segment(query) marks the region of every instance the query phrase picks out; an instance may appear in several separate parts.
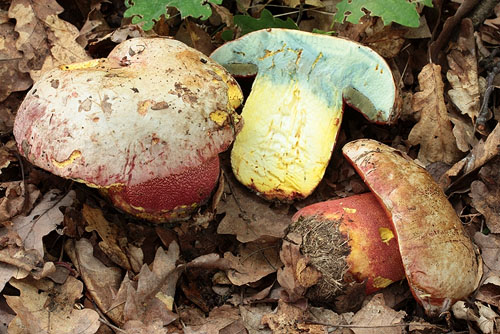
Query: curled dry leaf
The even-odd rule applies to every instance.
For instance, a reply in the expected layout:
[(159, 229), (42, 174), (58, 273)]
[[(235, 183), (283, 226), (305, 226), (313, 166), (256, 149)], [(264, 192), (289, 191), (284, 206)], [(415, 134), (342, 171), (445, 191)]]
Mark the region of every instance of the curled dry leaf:
[(20, 61), (23, 57), (23, 53), (16, 49), (16, 42), (17, 36), (14, 30), (14, 24), (10, 22), (7, 12), (0, 10), (0, 39), (3, 43), (0, 43), (0, 59), (2, 66), (0, 66), (0, 81), (2, 84), (0, 87), (0, 101), (4, 100), (9, 96), (11, 92), (27, 90), (31, 86), (32, 81), (29, 75), (20, 71), (18, 66)]
[(480, 96), (478, 74), (477, 59), (474, 35), (474, 29), (471, 20), (467, 18), (462, 20), (458, 42), (455, 48), (451, 50), (447, 56), (450, 69), (447, 73), (447, 78), (453, 88), (447, 92), (449, 97), (462, 114), (467, 114), (473, 123), (478, 115), (480, 107)]
[(281, 262), (279, 256), (279, 248), (277, 244), (248, 243), (240, 245), (237, 256), (236, 256), (229, 252), (224, 253), (224, 258), (228, 261), (231, 268), (227, 271), (227, 275), (232, 284), (239, 286), (258, 281), (262, 278), (278, 270), (281, 266)]
[(480, 232), (476, 232), (474, 236), (474, 240), (481, 250), (481, 252), (484, 264), (484, 273), (483, 280), (487, 280), (491, 277), (500, 277), (500, 258), (498, 255), (500, 247), (500, 236), (493, 234), (486, 235)]
[(452, 185), (451, 178), (459, 176), (460, 177), (464, 177), (477, 170), (500, 153), (500, 145), (497, 144), (500, 142), (500, 122), (495, 127), (485, 140), (481, 140), (473, 147), (468, 155), (453, 165), (440, 179), (441, 188), (448, 188)]
[(87, 290), (96, 304), (102, 312), (104, 314), (116, 323), (122, 323), (123, 309), (121, 305), (115, 308), (110, 308), (118, 290), (122, 279), (122, 274), (120, 269), (116, 267), (107, 267), (93, 255), (93, 247), (87, 239), (83, 238), (77, 241), (71, 239), (66, 242), (65, 246), (65, 250), (68, 255), (80, 274)]
[(492, 310), (490, 306), (487, 306), (479, 302), (475, 301), (475, 308), (472, 308), (462, 301), (461, 301), (454, 304), (452, 308), (453, 313), (456, 318), (476, 322), (480, 329), (483, 334), (491, 334), (498, 333), (499, 328), (497, 322), (500, 317), (496, 312)]
[(74, 307), (75, 302), (82, 297), (83, 283), (75, 278), (70, 276), (64, 285), (57, 285), (49, 280), (45, 279), (39, 281), (35, 281), (30, 279), (18, 280), (11, 280), (10, 284), (20, 291), (20, 296), (5, 296), (8, 304), (17, 314), (16, 319), (9, 326), (9, 332), (47, 334), (64, 334), (68, 333), (91, 334), (95, 333), (98, 329), (100, 325), (99, 316), (95, 311), (87, 308), (83, 309), (78, 309)]
[(482, 167), (479, 173), (480, 180), (473, 181), (471, 185), (471, 190), (472, 204), (485, 218), (486, 224), (492, 233), (500, 233), (500, 159), (498, 156)]
[(475, 131), (474, 124), (465, 116), (461, 116), (454, 114), (449, 113), (450, 120), (453, 124), (453, 134), (455, 137), (458, 149), (463, 152), (467, 152), (478, 143), (478, 139), (475, 136)]
[[(366, 328), (352, 328), (352, 331), (356, 334), (399, 334), (403, 333), (404, 326), (400, 326), (403, 324), (403, 319), (407, 314), (403, 311), (396, 311), (386, 306), (382, 293), (373, 296), (369, 302), (360, 310), (355, 314), (352, 320), (352, 324), (355, 326), (366, 326)], [(391, 327), (392, 324), (395, 327)]]
[(40, 195), (40, 192), (35, 185), (28, 183), (25, 191), (25, 182), (21, 181), (12, 181), (10, 182), (0, 183), (0, 189), (5, 190), (5, 196), (0, 199), (0, 221), (5, 221), (10, 219), (13, 217), (23, 213), (26, 214), (32, 209), (34, 204), (38, 199)]
[(71, 24), (59, 18), (57, 15), (63, 12), (63, 8), (54, 0), (38, 0), (34, 1), (22, 0), (13, 0), (8, 11), (8, 17), (16, 20), (15, 30), (19, 35), (16, 44), (16, 48), (23, 53), (23, 57), (19, 62), (19, 67), (22, 72), (30, 73), (31, 78), (36, 81), (40, 76), (44, 72), (59, 65), (78, 62), (90, 59), (83, 47), (75, 41), (79, 34), (77, 28)]
[(219, 214), (225, 212), (225, 216), (218, 226), (217, 233), (222, 234), (230, 234), (235, 235), (238, 240), (243, 243), (258, 241), (260, 242), (271, 241), (276, 241), (284, 237), (286, 229), (290, 223), (290, 216), (287, 215), (288, 210), (288, 206), (285, 206), (280, 209), (271, 208), (270, 204), (255, 194), (251, 193), (236, 181), (232, 173), (225, 173), (226, 177), (225, 195), (218, 204), (217, 211)]
[(452, 127), (444, 100), (444, 85), (441, 76), (441, 67), (432, 63), (425, 66), (418, 76), (421, 91), (413, 95), (412, 107), (415, 112), (420, 112), (420, 120), (413, 128), (410, 133), (408, 139), (412, 145), (420, 145), (420, 149), (418, 155), (418, 159), (426, 164), (439, 161), (450, 164), (455, 162), (460, 158), (461, 154), (457, 147), (455, 139), (452, 132)]
[(55, 230), (57, 226), (63, 222), (63, 215), (59, 207), (72, 205), (76, 195), (73, 189), (63, 196), (59, 190), (53, 189), (45, 194), (40, 202), (31, 212), (29, 216), (18, 216), (13, 218), (13, 228), (19, 235), (23, 241), (25, 250), (36, 249), (42, 257), (44, 254), (44, 250), (42, 240), (44, 236)]

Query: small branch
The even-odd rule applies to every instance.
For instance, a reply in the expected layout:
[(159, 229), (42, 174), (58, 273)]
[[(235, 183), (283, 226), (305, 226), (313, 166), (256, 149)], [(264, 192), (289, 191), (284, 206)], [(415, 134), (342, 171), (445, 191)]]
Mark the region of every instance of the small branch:
[[(488, 108), (489, 101), (492, 93), (495, 87), (493, 84), (494, 79), (497, 74), (500, 73), (500, 62), (492, 65), (488, 70), (487, 83), (487, 87), (484, 96), (483, 100), (476, 122), (475, 127), (477, 131), (481, 133), (486, 130), (486, 123), (491, 117), (491, 113)], [(492, 55), (493, 56), (498, 52), (493, 52)], [(494, 50), (497, 51), (498, 49)]]
[(500, 0), (482, 0), (477, 6), (471, 13), (469, 16), (471, 18), (473, 25), (475, 29), (481, 24), (492, 14), (494, 9), (496, 5), (500, 3)]

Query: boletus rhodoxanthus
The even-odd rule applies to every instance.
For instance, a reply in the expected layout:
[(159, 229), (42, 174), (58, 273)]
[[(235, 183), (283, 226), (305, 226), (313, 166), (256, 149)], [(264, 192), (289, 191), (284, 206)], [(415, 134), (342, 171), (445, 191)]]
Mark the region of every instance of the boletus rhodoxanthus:
[[(312, 226), (321, 226), (338, 239), (334, 244), (346, 246), (337, 248), (328, 264), (319, 264), (318, 268), (341, 268), (334, 279), (346, 285), (354, 279), (367, 282), (367, 292), (383, 287), (400, 277), (403, 268), (411, 290), (415, 298), (424, 308), (428, 315), (435, 316), (447, 310), (455, 301), (466, 298), (477, 287), (482, 274), (481, 261), (452, 206), (439, 186), (426, 170), (399, 151), (373, 140), (362, 139), (346, 144), (343, 148), (344, 155), (353, 165), (371, 190), (371, 194), (360, 195), (329, 202), (318, 203), (300, 210), (294, 216), (290, 231), (299, 233), (304, 236), (301, 248), (315, 261), (314, 255), (323, 253), (310, 246), (331, 249), (333, 245), (326, 243), (318, 243), (318, 236), (310, 235)], [(332, 279), (331, 274), (326, 271), (326, 276)]]
[(231, 163), (234, 174), (241, 183), (254, 190), (261, 196), (269, 200), (289, 201), (306, 197), (313, 191), (322, 178), (331, 156), (341, 122), (345, 103), (360, 111), (370, 121), (387, 124), (397, 120), (400, 101), (391, 70), (383, 58), (369, 48), (345, 39), (294, 30), (278, 29), (268, 29), (250, 33), (215, 50), (210, 56), (235, 76), (256, 76), (250, 93), (245, 103), (242, 114), (245, 125), (237, 136), (231, 152)]
[(62, 66), (45, 73), (34, 85), (19, 108), (14, 127), (14, 133), (20, 152), (33, 164), (62, 177), (73, 179), (106, 192), (114, 205), (133, 215), (158, 222), (175, 220), (186, 216), (210, 197), (219, 177), (219, 153), (227, 149), (234, 139), (239, 117), (233, 110), (243, 101), (239, 86), (223, 67), (201, 53), (176, 40), (163, 38), (135, 38), (119, 44), (106, 58)]

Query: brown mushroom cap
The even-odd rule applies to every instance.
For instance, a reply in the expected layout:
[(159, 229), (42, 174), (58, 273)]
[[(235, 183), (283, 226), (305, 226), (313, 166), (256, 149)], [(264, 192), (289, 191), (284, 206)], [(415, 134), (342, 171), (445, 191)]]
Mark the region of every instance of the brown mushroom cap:
[(380, 202), (393, 222), (398, 241), (399, 248), (407, 279), (416, 300), (424, 306), (427, 314), (435, 316), (447, 310), (456, 301), (467, 297), (477, 286), (481, 277), (481, 260), (477, 255), (471, 241), (467, 236), (460, 220), (441, 189), (428, 173), (409, 158), (399, 151), (373, 140), (361, 139), (346, 144), (343, 148), (343, 153), (353, 165)]
[[(140, 202), (128, 203), (139, 212), (151, 210), (171, 210), (176, 196), (169, 197), (168, 189), (156, 189), (156, 195), (146, 186), (153, 183), (185, 185), (191, 193), (186, 196), (186, 203), (178, 204), (186, 206), (197, 203), (200, 199), (196, 193), (199, 185), (205, 189), (212, 187), (218, 174), (218, 153), (227, 149), (235, 137), (234, 123), (238, 121), (238, 116), (232, 111), (241, 103), (242, 95), (238, 85), (222, 67), (201, 53), (175, 40), (163, 38), (135, 38), (119, 44), (107, 58), (63, 66), (45, 73), (27, 95), (19, 110), (15, 121), (14, 132), (21, 153), (32, 163), (57, 175), (79, 181), (98, 188), (129, 189), (133, 187), (144, 194), (150, 194), (148, 201), (157, 201), (153, 203)], [(203, 180), (203, 165), (212, 167), (208, 181)], [(172, 176), (179, 182), (172, 182)], [(212, 183), (209, 187), (204, 182)]]

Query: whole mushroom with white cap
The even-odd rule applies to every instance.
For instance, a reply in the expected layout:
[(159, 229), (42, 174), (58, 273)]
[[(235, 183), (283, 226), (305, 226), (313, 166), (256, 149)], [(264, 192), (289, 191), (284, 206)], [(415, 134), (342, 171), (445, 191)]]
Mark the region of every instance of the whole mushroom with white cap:
[(161, 38), (134, 38), (119, 44), (106, 58), (65, 65), (47, 72), (35, 83), (20, 107), (15, 120), (14, 133), (20, 152), (33, 164), (59, 176), (79, 181), (107, 193), (114, 205), (131, 214), (157, 222), (171, 221), (185, 218), (196, 208), (207, 201), (217, 183), (220, 171), (218, 154), (230, 146), (240, 125), (240, 118), (234, 111), (243, 100), (239, 86), (224, 68), (203, 54), (173, 39)]

